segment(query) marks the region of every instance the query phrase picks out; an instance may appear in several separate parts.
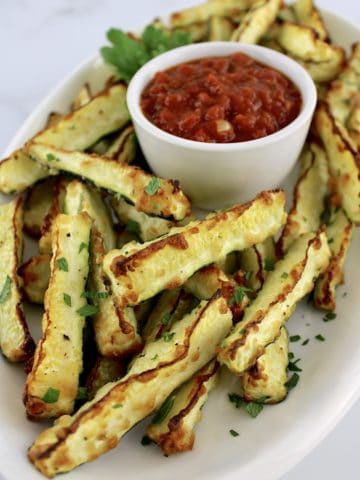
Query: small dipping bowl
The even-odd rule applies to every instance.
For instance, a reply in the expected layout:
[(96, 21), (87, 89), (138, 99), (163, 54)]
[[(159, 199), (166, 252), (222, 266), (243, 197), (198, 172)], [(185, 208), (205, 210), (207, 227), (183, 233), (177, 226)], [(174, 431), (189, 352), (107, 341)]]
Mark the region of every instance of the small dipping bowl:
[[(264, 47), (233, 42), (207, 42), (177, 48), (152, 59), (139, 70), (130, 82), (127, 95), (127, 104), (141, 148), (152, 170), (159, 176), (179, 180), (182, 188), (196, 207), (207, 210), (220, 209), (249, 200), (261, 191), (278, 187), (292, 169), (301, 151), (307, 135), (316, 104), (317, 97), (315, 85), (306, 70), (295, 61), (285, 55)], [(302, 99), (302, 105), (299, 114), (290, 124), (278, 131), (262, 138), (237, 143), (208, 143), (190, 140), (175, 136), (162, 130), (147, 119), (141, 109), (141, 95), (156, 73), (187, 62), (208, 57), (227, 56), (235, 53), (243, 53), (263, 64), (279, 71), (291, 80), (299, 89)]]

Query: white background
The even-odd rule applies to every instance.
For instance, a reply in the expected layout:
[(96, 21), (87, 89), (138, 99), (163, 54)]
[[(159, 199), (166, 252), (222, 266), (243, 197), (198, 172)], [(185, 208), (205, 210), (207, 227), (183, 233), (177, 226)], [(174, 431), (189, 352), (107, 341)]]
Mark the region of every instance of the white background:
[[(154, 17), (196, 3), (196, 0), (20, 0), (0, 0), (0, 43), (1, 63), (0, 86), (0, 152), (4, 150), (12, 137), (30, 112), (49, 91), (70, 71), (82, 60), (104, 44), (106, 30), (113, 25), (127, 30), (147, 23)], [(281, 479), (284, 480), (316, 479), (336, 480), (341, 479), (356, 480), (360, 478), (359, 458), (360, 412), (360, 400), (352, 409), (329, 436), (304, 460)], [(350, 19), (355, 23), (360, 24), (360, 3), (356, 0), (318, 0), (317, 4)], [(296, 445), (289, 445), (289, 449), (296, 449)]]

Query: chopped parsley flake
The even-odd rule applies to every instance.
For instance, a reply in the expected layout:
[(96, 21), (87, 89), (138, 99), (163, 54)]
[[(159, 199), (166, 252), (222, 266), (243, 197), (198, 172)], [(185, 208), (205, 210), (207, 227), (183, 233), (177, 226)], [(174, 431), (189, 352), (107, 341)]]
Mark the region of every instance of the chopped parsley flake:
[(79, 400), (86, 400), (87, 398), (87, 388), (85, 387), (79, 387), (76, 399)]
[(289, 274), (287, 272), (283, 272), (281, 275), (281, 278), (285, 279), (288, 278)]
[(232, 297), (231, 298), (229, 302), (231, 304), (240, 304), (243, 300), (245, 296), (246, 292), (252, 292), (253, 290), (252, 288), (248, 288), (243, 286), (237, 286)]
[(81, 251), (85, 249), (86, 250), (88, 250), (89, 246), (87, 243), (83, 242), (81, 242), (79, 249), (79, 253), (83, 252)]
[(63, 296), (64, 303), (70, 307), (72, 306), (72, 300), (70, 295), (66, 293), (64, 293)]
[(290, 336), (290, 339), (289, 337), (290, 342), (298, 342), (301, 338), (301, 336), (299, 335), (292, 335), (294, 336)]
[(301, 360), (299, 359), (298, 359), (293, 362), (290, 361), (288, 364), (288, 370), (290, 371), (297, 372), (301, 372), (302, 370), (301, 368), (297, 366), (297, 363)]
[(270, 271), (274, 270), (274, 262), (273, 260), (269, 258), (265, 258), (264, 263), (264, 267), (265, 271)]
[(50, 387), (42, 398), (42, 400), (46, 403), (53, 403), (57, 402), (58, 398), (59, 398), (60, 392), (58, 389), (53, 389), (55, 388)]
[(12, 282), (11, 278), (7, 275), (3, 286), (0, 295), (0, 304), (3, 304), (9, 296), (11, 292), (11, 286)]
[(251, 279), (253, 274), (253, 271), (247, 271), (245, 275), (245, 279), (248, 283)]
[(301, 377), (297, 374), (299, 373), (293, 373), (293, 374), (290, 378), (286, 383), (285, 385), (289, 391), (294, 388), (295, 388), (300, 378)]
[(46, 157), (48, 161), (59, 161), (59, 160), (56, 156), (51, 153), (47, 153)]
[(169, 342), (171, 341), (175, 334), (175, 332), (165, 332), (161, 337), (165, 342)]
[(234, 404), (235, 408), (239, 408), (245, 405), (246, 402), (244, 400), (239, 394), (233, 393), (229, 393), (228, 396), (229, 401)]
[(239, 433), (236, 431), (232, 429), (230, 429), (229, 432), (233, 437), (235, 437), (239, 436)]
[(319, 334), (315, 336), (315, 340), (316, 339), (319, 341), (323, 342), (325, 341), (325, 337), (320, 334)]
[(155, 177), (152, 179), (151, 179), (147, 186), (146, 185), (145, 192), (148, 194), (146, 195), (152, 196), (157, 193), (157, 192), (161, 186), (161, 182), (159, 178)]
[(303, 341), (302, 344), (304, 346), (308, 344), (309, 343), (309, 339), (307, 339)]
[(81, 316), (88, 317), (88, 316), (92, 316), (98, 313), (98, 309), (96, 306), (87, 304), (82, 307), (81, 307), (75, 312), (77, 313)]
[(336, 319), (337, 315), (335, 312), (329, 312), (323, 317), (323, 321), (326, 322), (332, 321), (332, 320)]
[(67, 258), (62, 257), (58, 259), (57, 260), (57, 265), (58, 269), (63, 271), (67, 272), (69, 271), (68, 267), (68, 263), (66, 259)]
[(122, 408), (123, 406), (123, 404), (119, 403), (117, 403), (113, 405), (112, 408), (115, 409)]
[(170, 395), (164, 402), (158, 411), (152, 422), (154, 424), (158, 424), (162, 422), (167, 416), (170, 412), (174, 404), (175, 400), (175, 395)]
[(245, 409), (249, 415), (253, 418), (255, 418), (260, 414), (263, 409), (263, 405), (262, 403), (254, 402), (249, 402), (245, 407)]

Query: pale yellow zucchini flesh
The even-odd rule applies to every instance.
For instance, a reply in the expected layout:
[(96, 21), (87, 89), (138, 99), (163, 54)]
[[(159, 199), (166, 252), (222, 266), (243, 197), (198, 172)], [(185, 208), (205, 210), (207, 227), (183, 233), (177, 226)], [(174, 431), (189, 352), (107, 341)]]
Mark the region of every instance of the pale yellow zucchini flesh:
[(19, 198), (6, 204), (0, 205), (0, 223), (1, 227), (0, 238), (0, 349), (4, 356), (9, 360), (15, 362), (27, 360), (32, 354), (34, 349), (34, 343), (30, 335), (25, 319), (23, 308), (21, 301), (21, 279), (18, 274), (18, 269), (22, 261), (23, 245), (23, 200)]
[(347, 252), (351, 242), (352, 235), (354, 230), (354, 226), (342, 209), (337, 209), (332, 216), (326, 230), (329, 241), (329, 244), (332, 256), (328, 267), (322, 275), (317, 279), (314, 295), (314, 305), (325, 310), (336, 310), (336, 288), (343, 280), (344, 273), (343, 270)]
[(291, 6), (296, 17), (296, 21), (303, 25), (310, 27), (315, 30), (318, 36), (322, 40), (328, 40), (329, 34), (325, 23), (318, 9), (314, 5), (313, 0), (296, 0)]
[(105, 152), (105, 156), (115, 159), (119, 161), (124, 162), (129, 164), (135, 159), (137, 147), (137, 142), (135, 133), (133, 125), (129, 125), (131, 126), (126, 127), (110, 145)]
[(59, 214), (55, 222), (52, 240), (53, 253), (51, 263), (51, 273), (49, 285), (45, 295), (44, 307), (45, 311), (42, 321), (42, 336), (36, 348), (33, 365), (26, 381), (24, 396), (24, 402), (27, 414), (30, 418), (39, 419), (49, 418), (72, 413), (78, 390), (79, 376), (83, 367), (82, 357), (83, 329), (85, 322), (85, 313), (86, 299), (82, 296), (85, 289), (89, 268), (88, 257), (88, 249), (82, 248), (82, 244), (89, 244), (91, 221), (87, 214), (83, 213), (75, 216)]
[(111, 282), (113, 294), (117, 297), (116, 301), (120, 307), (134, 305), (155, 295), (165, 289), (171, 289), (180, 286), (198, 270), (204, 266), (222, 259), (230, 252), (247, 248), (256, 243), (260, 243), (277, 232), (286, 219), (284, 208), (285, 197), (283, 191), (270, 191), (261, 193), (252, 201), (243, 205), (237, 205), (228, 210), (201, 221), (193, 222), (186, 226), (173, 230), (159, 239), (141, 245), (133, 244), (125, 245), (122, 249), (110, 252), (105, 256), (103, 265), (105, 273)]
[(263, 403), (272, 404), (280, 402), (287, 396), (287, 386), (286, 388), (289, 345), (289, 341), (288, 334), (285, 327), (281, 327), (280, 334), (274, 341), (266, 347), (264, 353), (257, 359), (256, 363), (247, 370), (241, 378), (242, 388), (244, 399), (249, 402), (255, 402), (262, 398)]
[(314, 121), (317, 131), (323, 142), (328, 158), (330, 176), (332, 180), (332, 185), (339, 199), (339, 205), (341, 205), (350, 220), (356, 224), (360, 224), (360, 166), (358, 160), (358, 151), (349, 143), (346, 132), (334, 118), (327, 103), (322, 102), (316, 111)]
[(282, 257), (289, 247), (301, 234), (316, 231), (320, 228), (322, 215), (325, 207), (325, 199), (328, 193), (328, 182), (329, 178), (326, 154), (322, 146), (312, 142), (306, 144), (300, 157), (301, 167), (300, 176), (295, 186), (293, 196), (293, 203), (282, 233), (277, 243), (277, 254)]
[(20, 267), (19, 273), (22, 278), (23, 284), (23, 290), (28, 301), (32, 303), (43, 304), (45, 293), (48, 287), (50, 276), (50, 262), (51, 258), (50, 254), (42, 254), (44, 255), (33, 256)]
[(44, 219), (50, 209), (53, 195), (54, 180), (53, 178), (40, 182), (30, 189), (26, 197), (24, 205), (24, 231), (30, 236), (34, 238), (39, 238), (41, 235), (41, 227), (44, 221)]
[(209, 36), (209, 41), (230, 41), (232, 35), (234, 31), (234, 24), (228, 19), (224, 17), (218, 16), (214, 16), (210, 19)]
[(255, 299), (245, 310), (243, 319), (235, 326), (233, 330), (220, 346), (218, 356), (219, 361), (230, 369), (234, 373), (241, 376), (264, 352), (265, 347), (271, 343), (279, 336), (281, 328), (293, 312), (298, 301), (313, 289), (315, 280), (329, 266), (330, 252), (325, 232), (315, 234), (311, 233), (302, 235), (293, 244), (283, 259), (276, 263), (273, 271), (268, 274), (263, 287)]
[(260, 4), (255, 4), (243, 18), (238, 28), (233, 33), (230, 40), (250, 44), (256, 44), (269, 28), (274, 21), (279, 10), (282, 4), (282, 0), (266, 0)]
[(270, 237), (261, 243), (253, 246), (240, 252), (239, 253), (240, 268), (245, 272), (246, 278), (246, 285), (255, 292), (259, 291), (264, 283), (268, 272), (271, 271), (276, 260), (274, 238)]
[(92, 182), (98, 187), (120, 194), (134, 204), (137, 209), (146, 213), (167, 217), (173, 216), (176, 220), (181, 220), (190, 213), (190, 203), (181, 190), (177, 182), (156, 177), (138, 168), (116, 160), (92, 154), (65, 150), (36, 142), (32, 142), (27, 145), (27, 153), (38, 162), (44, 165), (54, 163), (58, 169), (80, 176)]
[(100, 389), (93, 400), (85, 404), (72, 416), (64, 416), (52, 427), (42, 432), (29, 450), (28, 457), (42, 473), (50, 477), (58, 473), (69, 471), (82, 463), (93, 460), (102, 454), (115, 447), (126, 432), (142, 419), (159, 409), (169, 394), (186, 381), (214, 357), (216, 346), (224, 338), (231, 326), (231, 313), (224, 298), (216, 296), (208, 302), (204, 301), (192, 312), (174, 325), (172, 330), (166, 338), (147, 344), (141, 355), (136, 357), (127, 375), (118, 381), (106, 385)]
[(212, 361), (200, 370), (187, 382), (168, 397), (153, 420), (152, 424), (148, 426), (146, 432), (149, 438), (159, 446), (166, 455), (192, 450), (195, 439), (195, 435), (194, 430), (196, 425), (201, 419), (202, 413), (201, 411), (207, 400), (210, 392), (214, 389), (217, 384), (219, 375), (219, 365), (216, 361)]
[(192, 294), (199, 299), (203, 300), (206, 299), (210, 299), (214, 295), (217, 290), (222, 289), (224, 285), (231, 282), (231, 278), (222, 271), (218, 266), (211, 264), (211, 265), (204, 267), (189, 278), (184, 285), (184, 289)]
[(77, 95), (71, 105), (71, 111), (74, 111), (84, 106), (90, 102), (92, 98), (91, 90), (89, 84), (85, 83), (80, 89)]

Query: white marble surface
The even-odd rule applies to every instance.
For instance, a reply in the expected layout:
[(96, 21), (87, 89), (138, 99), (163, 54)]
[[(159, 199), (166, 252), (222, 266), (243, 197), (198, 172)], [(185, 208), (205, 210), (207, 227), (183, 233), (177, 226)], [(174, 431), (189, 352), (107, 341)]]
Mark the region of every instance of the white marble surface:
[[(28, 114), (59, 80), (87, 56), (104, 44), (104, 33), (111, 26), (119, 26), (125, 29), (144, 24), (157, 15), (196, 3), (196, 0), (50, 0), (0, 0), (0, 47), (2, 68), (0, 80), (0, 151), (3, 151), (13, 135), (21, 125)], [(358, 454), (360, 418), (360, 400), (356, 404), (330, 435), (305, 459), (282, 478), (282, 480), (318, 479), (337, 480), (341, 478), (356, 480), (360, 478), (358, 463)], [(360, 25), (360, 3), (356, 0), (318, 0), (318, 5), (334, 11)], [(295, 444), (288, 448), (296, 448)]]

